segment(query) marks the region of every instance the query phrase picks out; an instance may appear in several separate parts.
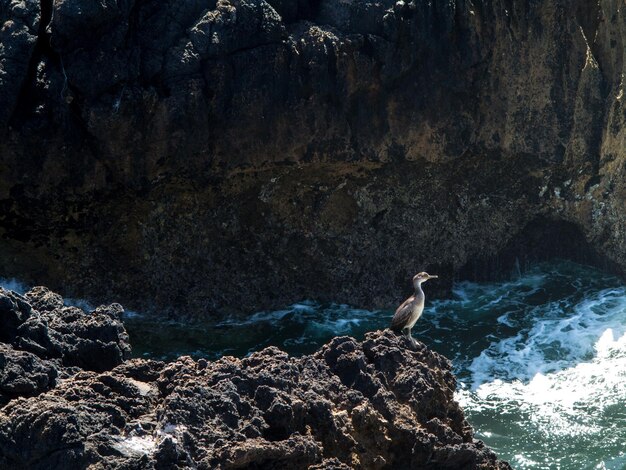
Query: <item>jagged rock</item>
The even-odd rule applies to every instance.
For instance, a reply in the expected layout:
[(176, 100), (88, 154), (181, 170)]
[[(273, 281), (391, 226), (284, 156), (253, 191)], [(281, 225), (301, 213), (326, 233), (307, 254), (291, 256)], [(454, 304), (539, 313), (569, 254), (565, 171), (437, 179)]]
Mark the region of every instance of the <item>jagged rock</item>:
[(30, 303), (31, 307), (40, 312), (49, 312), (64, 306), (63, 298), (58, 294), (51, 291), (47, 288), (43, 286), (36, 286), (29, 291), (24, 295), (25, 299)]
[(53, 387), (58, 373), (54, 364), (44, 360), (33, 354), (28, 352), (16, 350), (12, 347), (6, 344), (0, 343), (0, 406), (2, 406), (12, 399), (21, 396), (34, 396)]
[[(414, 351), (403, 338), (386, 331), (367, 334), (363, 343), (347, 337), (336, 338), (313, 355), (294, 358), (272, 346), (243, 359), (225, 357), (213, 362), (182, 357), (170, 364), (134, 359), (104, 373), (82, 372), (61, 382), (57, 387), (35, 398), (17, 398), (0, 410), (0, 468), (120, 468), (187, 468), (210, 469), (256, 468), (294, 469), (321, 468), (347, 469), (422, 468), (510, 469), (480, 442), (473, 439), (472, 432), (453, 396), (455, 384), (449, 361), (420, 344)], [(38, 446), (15, 446), (23, 442), (38, 442)]]
[(86, 313), (77, 307), (65, 307), (62, 297), (44, 287), (37, 287), (22, 295), (0, 288), (0, 406), (19, 396), (33, 396), (54, 387), (57, 377), (66, 379), (82, 369), (98, 371), (110, 370), (130, 356), (128, 338), (120, 317), (123, 310), (119, 304), (98, 307), (94, 312)]
[[(106, 465), (105, 454), (99, 457), (98, 450), (120, 457), (120, 452), (115, 450), (118, 437), (128, 423), (128, 433), (138, 427), (131, 420), (149, 413), (152, 396), (148, 393), (142, 393), (141, 388), (131, 379), (111, 373), (99, 375), (92, 372), (82, 372), (69, 379), (61, 382), (57, 388), (32, 400), (20, 398), (12, 401), (0, 412), (0, 468), (17, 468), (22, 465), (34, 469), (57, 468), (80, 468), (90, 461)], [(26, 445), (30, 442), (37, 445)], [(123, 455), (119, 460), (124, 461)]]
[(99, 307), (92, 312), (87, 313), (76, 307), (64, 306), (60, 296), (51, 292), (46, 288), (38, 287), (25, 294), (25, 298), (29, 300), (34, 308), (40, 308), (18, 327), (16, 337), (11, 343), (25, 350), (30, 351), (44, 358), (59, 358), (64, 366), (75, 366), (88, 370), (102, 371), (109, 370), (122, 362), (130, 356), (130, 347), (127, 334), (120, 317), (123, 310), (119, 304)]

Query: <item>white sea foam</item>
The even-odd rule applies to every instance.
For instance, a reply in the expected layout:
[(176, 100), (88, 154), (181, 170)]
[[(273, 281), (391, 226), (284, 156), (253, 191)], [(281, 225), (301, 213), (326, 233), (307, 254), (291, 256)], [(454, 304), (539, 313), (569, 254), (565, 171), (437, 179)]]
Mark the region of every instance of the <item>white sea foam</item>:
[[(509, 331), (509, 336), (496, 335), (464, 368), (464, 377), (456, 396), (471, 419), (479, 422), (478, 431), (493, 447), (503, 446), (514, 468), (525, 469), (572, 468), (623, 469), (626, 461), (621, 450), (626, 440), (626, 416), (623, 410), (626, 399), (626, 287), (598, 289), (598, 286), (617, 283), (614, 278), (592, 284), (583, 281), (591, 278), (583, 272), (579, 279), (568, 279), (571, 273), (562, 277), (569, 285), (569, 293), (544, 301), (530, 301), (543, 288), (540, 282), (532, 288), (524, 303), (516, 310), (512, 301), (508, 306), (494, 305), (502, 314), (494, 318), (500, 332)], [(555, 273), (549, 273), (551, 281), (555, 282)], [(478, 286), (467, 286), (479, 293)], [(519, 288), (518, 284), (512, 286), (512, 292)], [(599, 459), (591, 456), (611, 456)], [(480, 318), (480, 310), (473, 319)]]
[[(532, 319), (530, 328), (522, 329), (514, 336), (495, 341), (476, 358), (468, 368), (472, 375), (473, 388), (496, 378), (507, 380), (529, 381), (537, 374), (544, 374), (564, 369), (578, 362), (591, 359), (597, 348), (597, 342), (608, 328), (620, 338), (626, 331), (626, 289), (608, 289), (591, 296), (573, 307), (561, 301), (551, 302), (531, 309), (526, 313)], [(512, 324), (507, 314), (507, 325)]]
[[(538, 373), (528, 382), (495, 380), (481, 384), (475, 391), (461, 390), (457, 393), (457, 398), (463, 407), (472, 414), (493, 415), (505, 414), (517, 416), (509, 426), (523, 428), (522, 435), (527, 434), (536, 442), (555, 442), (563, 446), (562, 440), (569, 441), (574, 448), (577, 441), (581, 447), (585, 443), (596, 441), (611, 444), (611, 426), (623, 427), (623, 423), (613, 417), (614, 409), (622, 409), (626, 392), (626, 335), (615, 338), (611, 329), (607, 329), (596, 342), (597, 355), (593, 359), (562, 370), (546, 374)], [(554, 468), (550, 466), (535, 466), (527, 455), (519, 454), (512, 460), (515, 468)], [(624, 468), (620, 466), (605, 466), (596, 468)], [(623, 434), (615, 439), (623, 439)]]

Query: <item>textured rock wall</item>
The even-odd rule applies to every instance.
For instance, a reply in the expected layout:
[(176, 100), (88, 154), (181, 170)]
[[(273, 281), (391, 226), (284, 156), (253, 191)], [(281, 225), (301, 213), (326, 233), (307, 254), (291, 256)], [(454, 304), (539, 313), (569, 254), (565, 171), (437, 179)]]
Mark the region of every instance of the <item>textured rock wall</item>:
[(0, 288), (0, 468), (37, 470), (86, 468), (129, 469), (379, 469), (511, 469), (473, 436), (473, 432), (453, 396), (456, 385), (449, 360), (419, 344), (412, 350), (409, 341), (388, 331), (369, 333), (362, 343), (347, 337), (336, 338), (312, 355), (294, 358), (272, 346), (242, 359), (227, 356), (213, 362), (182, 357), (170, 363), (142, 359), (124, 360), (131, 349), (119, 315), (123, 308), (116, 304), (89, 312), (63, 305), (62, 297), (44, 288), (35, 288), (23, 296)]
[[(306, 298), (337, 301), (373, 307), (390, 306), (402, 298), (413, 273), (426, 268), (442, 274), (441, 290), (470, 262), (494, 258), (536, 220), (570, 222), (588, 251), (622, 272), (626, 266), (623, 82), (625, 18), (619, 2), (578, 0), (370, 1), (308, 0), (128, 1), (48, 0), (37, 2), (0, 1), (0, 132), (0, 273), (50, 285), (74, 295), (120, 300), (135, 308), (156, 308), (176, 314), (208, 315), (267, 308)], [(531, 238), (536, 245), (555, 232), (548, 230)]]

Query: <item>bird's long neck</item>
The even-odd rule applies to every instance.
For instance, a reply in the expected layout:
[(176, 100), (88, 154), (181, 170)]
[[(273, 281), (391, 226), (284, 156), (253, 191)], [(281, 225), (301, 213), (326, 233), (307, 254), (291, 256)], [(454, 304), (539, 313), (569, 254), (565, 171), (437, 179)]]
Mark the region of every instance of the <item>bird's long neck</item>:
[(416, 282), (414, 286), (415, 288), (415, 297), (421, 300), (424, 300), (425, 296), (423, 291), (421, 287), (421, 282)]

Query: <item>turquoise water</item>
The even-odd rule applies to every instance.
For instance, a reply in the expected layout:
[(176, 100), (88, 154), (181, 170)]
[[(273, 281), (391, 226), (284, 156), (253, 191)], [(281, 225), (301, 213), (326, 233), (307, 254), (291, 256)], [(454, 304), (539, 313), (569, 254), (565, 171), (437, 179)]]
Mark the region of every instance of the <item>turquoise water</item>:
[[(568, 262), (551, 262), (537, 265), (512, 281), (504, 283), (459, 283), (455, 285), (452, 299), (428, 301), (424, 315), (414, 328), (414, 336), (452, 360), (459, 382), (457, 397), (479, 437), (517, 469), (626, 469), (626, 288), (621, 280), (592, 268)], [(312, 302), (303, 302), (279, 311), (257, 313), (249, 317), (193, 326), (155, 324), (139, 316), (127, 318), (126, 323), (136, 355), (169, 359), (182, 354), (215, 358), (223, 354), (242, 356), (269, 345), (275, 345), (293, 354), (310, 353), (335, 335), (349, 335), (361, 338), (368, 331), (387, 327), (393, 312), (359, 310), (343, 305), (319, 305)]]
[[(537, 265), (507, 283), (456, 283), (451, 300), (427, 301), (425, 313), (413, 329), (414, 336), (452, 360), (460, 384), (456, 395), (477, 435), (517, 469), (626, 469), (626, 288), (621, 280), (592, 268), (568, 262), (552, 262)], [(366, 332), (387, 327), (393, 312), (354, 309), (344, 305), (320, 305), (313, 302), (303, 302), (278, 311), (256, 313), (247, 317), (193, 325), (158, 322), (146, 317), (128, 312), (125, 321), (135, 356), (169, 360), (185, 353), (197, 357), (217, 358), (225, 354), (242, 356), (271, 344), (294, 354), (311, 353), (334, 336), (347, 334), (361, 339)]]

